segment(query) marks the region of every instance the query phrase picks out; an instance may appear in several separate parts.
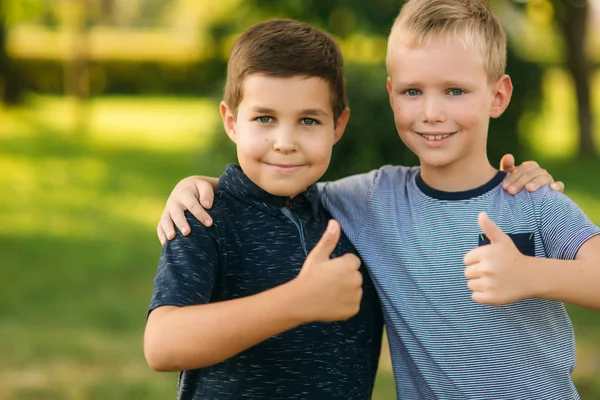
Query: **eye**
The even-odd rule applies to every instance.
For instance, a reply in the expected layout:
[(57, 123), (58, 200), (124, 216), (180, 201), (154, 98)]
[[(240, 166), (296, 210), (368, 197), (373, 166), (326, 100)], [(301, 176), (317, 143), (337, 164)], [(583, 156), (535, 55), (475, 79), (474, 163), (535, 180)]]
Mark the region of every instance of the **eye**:
[(300, 121), (301, 124), (304, 125), (316, 125), (320, 124), (320, 122), (312, 118), (302, 118)]
[(274, 118), (269, 116), (260, 116), (254, 119), (258, 122), (264, 124), (265, 124), (274, 122)]
[(420, 90), (416, 89), (406, 89), (403, 93), (410, 97), (419, 96), (417, 95), (421, 94)]
[(465, 93), (462, 89), (454, 88), (449, 90), (448, 91), (447, 93), (452, 96), (460, 96)]

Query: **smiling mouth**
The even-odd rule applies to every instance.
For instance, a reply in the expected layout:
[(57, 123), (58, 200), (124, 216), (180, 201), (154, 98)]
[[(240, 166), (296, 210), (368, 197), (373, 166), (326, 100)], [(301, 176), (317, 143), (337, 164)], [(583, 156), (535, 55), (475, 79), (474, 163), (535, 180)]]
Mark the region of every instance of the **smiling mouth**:
[(299, 164), (281, 164), (265, 163), (268, 165), (274, 167), (286, 169), (287, 168), (298, 168), (303, 166)]
[(428, 134), (416, 132), (414, 132), (428, 140), (435, 141), (440, 141), (447, 138), (455, 133), (455, 132), (443, 134)]
[(301, 170), (304, 166), (305, 165), (297, 164), (277, 164), (265, 163), (266, 165), (274, 171), (280, 173), (289, 174), (297, 172)]

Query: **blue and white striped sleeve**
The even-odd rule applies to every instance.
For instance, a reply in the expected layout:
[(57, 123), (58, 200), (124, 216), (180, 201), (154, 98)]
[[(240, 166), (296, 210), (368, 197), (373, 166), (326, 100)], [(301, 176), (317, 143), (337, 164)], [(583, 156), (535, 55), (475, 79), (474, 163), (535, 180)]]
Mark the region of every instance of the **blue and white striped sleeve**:
[(353, 242), (357, 239), (365, 218), (368, 205), (371, 188), (378, 170), (375, 170), (368, 173), (355, 175), (332, 182), (329, 182), (320, 187), (321, 196), (321, 200), (324, 206), (340, 224), (341, 228), (349, 239)]
[(573, 260), (577, 254), (582, 245), (591, 238), (600, 234), (600, 228), (593, 223), (585, 214), (577, 204), (568, 197), (562, 193), (542, 188), (545, 192), (539, 207), (539, 211), (542, 240), (545, 248), (547, 257), (556, 259)]
[(154, 290), (148, 311), (148, 315), (154, 309), (161, 306), (176, 306), (180, 307), (192, 305), (205, 304), (210, 301), (217, 274), (218, 262), (218, 241), (214, 234), (214, 227), (207, 228), (200, 224), (192, 214), (186, 211), (187, 220), (191, 228), (190, 236), (183, 236), (178, 230), (176, 237), (168, 242), (162, 250), (154, 283)]

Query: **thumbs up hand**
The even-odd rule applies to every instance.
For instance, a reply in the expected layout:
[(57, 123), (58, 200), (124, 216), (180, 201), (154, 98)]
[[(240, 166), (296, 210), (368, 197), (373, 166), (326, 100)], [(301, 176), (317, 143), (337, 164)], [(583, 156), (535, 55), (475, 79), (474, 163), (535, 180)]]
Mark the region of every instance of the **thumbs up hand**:
[(531, 296), (532, 291), (531, 286), (535, 279), (528, 262), (528, 258), (519, 251), (510, 237), (506, 234), (493, 222), (488, 218), (487, 214), (482, 212), (478, 217), (479, 224), (483, 232), (490, 240), (490, 244), (473, 249), (465, 255), (464, 262), (467, 266), (463, 274), (468, 280), (468, 287), (472, 293), (472, 299), (478, 303), (494, 305), (502, 305), (514, 302)]
[(361, 262), (357, 256), (349, 253), (337, 258), (330, 259), (330, 255), (334, 250), (340, 238), (340, 225), (334, 220), (330, 220), (326, 231), (318, 243), (308, 255), (298, 276), (294, 280), (295, 287), (302, 293), (298, 306), (302, 308), (303, 322), (320, 321), (331, 321), (346, 320), (358, 313), (362, 296), (362, 275), (359, 270)]

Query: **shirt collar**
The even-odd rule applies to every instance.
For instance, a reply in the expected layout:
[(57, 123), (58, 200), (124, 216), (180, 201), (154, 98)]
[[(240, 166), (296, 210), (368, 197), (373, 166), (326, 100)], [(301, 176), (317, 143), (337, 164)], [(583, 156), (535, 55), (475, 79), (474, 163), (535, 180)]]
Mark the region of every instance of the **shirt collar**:
[(430, 197), (440, 200), (466, 200), (483, 195), (496, 188), (504, 179), (507, 175), (507, 173), (502, 171), (498, 171), (493, 178), (482, 186), (464, 191), (456, 192), (449, 192), (443, 191), (430, 187), (422, 178), (420, 169), (416, 177), (416, 184), (421, 191), (423, 193)]
[(315, 184), (312, 185), (305, 191), (292, 198), (284, 196), (277, 196), (267, 192), (256, 184), (246, 176), (239, 165), (230, 164), (226, 167), (225, 171), (219, 180), (219, 188), (231, 195), (244, 202), (257, 207), (269, 213), (279, 213), (281, 208), (287, 208), (294, 211), (313, 210), (317, 210), (319, 201), (317, 188)]

